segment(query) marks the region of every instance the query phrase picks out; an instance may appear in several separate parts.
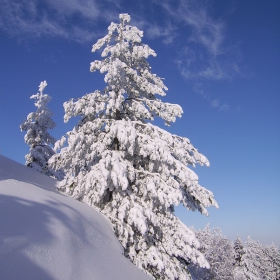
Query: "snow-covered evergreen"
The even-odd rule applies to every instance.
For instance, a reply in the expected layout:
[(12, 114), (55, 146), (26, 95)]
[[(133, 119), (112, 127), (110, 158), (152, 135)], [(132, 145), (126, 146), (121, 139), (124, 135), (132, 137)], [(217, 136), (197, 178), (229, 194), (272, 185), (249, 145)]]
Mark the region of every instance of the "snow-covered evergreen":
[(273, 244), (269, 246), (265, 246), (264, 251), (265, 259), (267, 260), (266, 264), (265, 269), (268, 273), (267, 274), (267, 279), (280, 279), (280, 250)]
[(234, 254), (235, 258), (235, 262), (234, 265), (237, 266), (240, 264), (242, 257), (244, 253), (244, 247), (242, 243), (242, 241), (238, 236), (234, 242), (234, 249), (235, 253)]
[(150, 123), (157, 115), (168, 125), (182, 115), (183, 111), (179, 105), (162, 102), (156, 95), (164, 96), (167, 89), (161, 78), (152, 73), (146, 58), (157, 55), (149, 46), (141, 43), (143, 32), (136, 27), (128, 25), (131, 17), (127, 14), (120, 14), (120, 24), (112, 23), (108, 28), (108, 34), (92, 46), (92, 53), (103, 48), (101, 55), (104, 59), (92, 62), (90, 68), (92, 72), (98, 70), (104, 74), (107, 85), (103, 91), (96, 90), (76, 100), (72, 99), (64, 104), (66, 122), (72, 117), (81, 116), (80, 122), (55, 145), (59, 153), (50, 158), (50, 164), (56, 169), (62, 168), (66, 174), (64, 180), (60, 182), (60, 190), (87, 204), (95, 206), (111, 220), (116, 234), (125, 250), (125, 254), (136, 265), (157, 279), (189, 279), (188, 265), (192, 263), (208, 269), (209, 266), (202, 253), (198, 250), (200, 245), (193, 231), (187, 227), (173, 214), (175, 206), (181, 203), (188, 209), (193, 211), (197, 210), (207, 215), (206, 207), (218, 206), (211, 192), (199, 185), (197, 175), (188, 165), (209, 165), (208, 160), (190, 143), (189, 139), (172, 134)]
[(258, 280), (261, 279), (272, 280), (276, 280), (280, 279), (280, 252), (277, 247), (273, 245), (269, 246), (264, 246), (258, 242), (253, 240), (249, 236), (245, 243), (244, 249), (244, 253), (242, 255), (239, 268), (235, 268), (235, 279), (239, 280), (240, 279)]
[(53, 113), (49, 110), (47, 106), (51, 99), (49, 95), (42, 93), (47, 85), (47, 81), (42, 81), (39, 86), (39, 92), (36, 94), (31, 96), (30, 98), (35, 100), (35, 106), (37, 107), (37, 111), (29, 114), (24, 122), (20, 126), (21, 131), (26, 131), (24, 138), (26, 144), (30, 146), (29, 154), (25, 155), (26, 161), (26, 165), (45, 175), (57, 177), (58, 179), (62, 179), (63, 172), (58, 171), (54, 172), (50, 169), (48, 165), (48, 161), (55, 153), (52, 147), (56, 141), (54, 137), (49, 134), (48, 130), (54, 128), (55, 124), (52, 118)]
[(234, 269), (234, 279), (238, 280), (242, 280), (244, 277), (243, 268), (241, 265), (242, 256), (244, 255), (245, 251), (244, 252), (244, 247), (242, 243), (242, 240), (238, 237), (237, 237), (234, 242), (234, 259), (233, 263)]
[(199, 230), (195, 232), (198, 239), (201, 245), (200, 251), (204, 254), (211, 268), (202, 268), (197, 265), (192, 265), (189, 267), (193, 279), (202, 280), (206, 280), (210, 279), (217, 280), (230, 279), (239, 280), (258, 280), (262, 279), (273, 280), (280, 280), (280, 251), (275, 245), (265, 246), (256, 241), (252, 240), (249, 236), (244, 246), (238, 236), (233, 243), (223, 235), (221, 229), (210, 229), (208, 224), (203, 230)]
[(232, 242), (225, 237), (222, 232), (219, 228), (210, 229), (208, 224), (204, 229), (196, 232), (196, 235), (201, 244), (201, 251), (205, 256), (210, 265), (210, 269), (201, 268), (197, 265), (192, 265), (190, 268), (192, 274), (195, 279), (208, 280), (212, 279), (219, 280), (233, 280), (233, 269), (234, 251)]

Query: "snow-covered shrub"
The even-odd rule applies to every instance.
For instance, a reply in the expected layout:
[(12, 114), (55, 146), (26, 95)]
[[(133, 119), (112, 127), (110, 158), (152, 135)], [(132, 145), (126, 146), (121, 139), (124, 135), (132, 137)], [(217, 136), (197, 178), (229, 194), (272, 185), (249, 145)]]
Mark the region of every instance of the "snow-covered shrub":
[(131, 17), (127, 14), (120, 14), (120, 24), (112, 23), (108, 28), (108, 34), (91, 47), (93, 52), (103, 48), (101, 55), (104, 59), (92, 62), (90, 68), (92, 72), (98, 70), (104, 74), (107, 85), (103, 91), (96, 90), (76, 100), (72, 99), (64, 103), (65, 114), (64, 119), (66, 123), (71, 117), (80, 116), (80, 120), (76, 127), (55, 144), (59, 153), (51, 157), (50, 164), (57, 169), (62, 168), (66, 174), (65, 179), (61, 181), (59, 189), (79, 200), (96, 207), (111, 220), (116, 234), (124, 249), (125, 254), (136, 265), (157, 279), (189, 279), (188, 265), (192, 263), (207, 268), (208, 264), (203, 255), (198, 249), (200, 245), (193, 231), (187, 227), (173, 214), (175, 206), (181, 203), (188, 209), (208, 215), (205, 207), (218, 206), (211, 192), (199, 185), (197, 175), (188, 166), (197, 164), (209, 166), (208, 160), (190, 143), (189, 139), (172, 134), (150, 123), (157, 115), (168, 125), (182, 115), (183, 111), (179, 105), (162, 102), (156, 95), (164, 96), (167, 89), (161, 78), (152, 73), (146, 58), (157, 55), (149, 46), (142, 43), (143, 32), (136, 27), (128, 25)]

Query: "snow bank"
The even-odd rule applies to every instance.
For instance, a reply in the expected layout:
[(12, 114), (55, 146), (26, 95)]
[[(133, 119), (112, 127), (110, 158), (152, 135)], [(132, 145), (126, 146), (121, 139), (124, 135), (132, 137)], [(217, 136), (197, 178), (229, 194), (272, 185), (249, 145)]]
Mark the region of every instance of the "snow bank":
[(23, 280), (36, 279), (44, 280), (56, 279), (63, 280), (80, 279), (94, 279), (98, 280), (107, 279), (130, 279), (151, 279), (122, 255), (122, 248), (115, 236), (107, 219), (93, 208), (57, 192), (56, 187), (56, 181), (33, 170), (0, 155), (0, 279), (19, 279)]

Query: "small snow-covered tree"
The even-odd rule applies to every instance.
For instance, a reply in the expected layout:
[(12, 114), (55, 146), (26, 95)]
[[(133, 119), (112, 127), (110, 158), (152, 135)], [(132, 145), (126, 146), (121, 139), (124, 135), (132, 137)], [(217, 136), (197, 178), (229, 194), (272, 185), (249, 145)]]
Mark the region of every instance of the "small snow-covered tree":
[(212, 279), (219, 280), (233, 280), (233, 269), (234, 251), (232, 242), (225, 237), (222, 233), (221, 229), (217, 228), (211, 230), (208, 224), (203, 230), (196, 231), (196, 235), (201, 245), (200, 249), (209, 263), (210, 268), (201, 268), (197, 265), (192, 265), (190, 268), (191, 272), (195, 279), (208, 280)]
[(244, 252), (244, 247), (240, 238), (238, 237), (237, 237), (234, 242), (234, 247), (235, 255), (234, 253), (235, 258), (235, 262), (234, 265), (237, 266), (240, 264), (242, 256), (243, 256)]
[(264, 271), (266, 271), (266, 279), (272, 279), (279, 280), (280, 278), (280, 252), (278, 248), (273, 244), (269, 246), (266, 246), (263, 248), (266, 262), (266, 264), (264, 268)]
[(234, 267), (234, 279), (239, 280), (243, 280), (245, 276), (244, 277), (243, 268), (241, 265), (242, 256), (244, 255), (244, 247), (240, 238), (238, 237), (237, 237), (234, 242), (234, 259), (233, 263)]
[(280, 264), (280, 254), (278, 249), (274, 245), (270, 246), (264, 246), (258, 242), (253, 240), (249, 237), (248, 237), (244, 247), (244, 253), (241, 258), (240, 267), (242, 268), (243, 278), (240, 278), (240, 270), (237, 270), (238, 274), (235, 273), (237, 280), (242, 279), (257, 280), (261, 279), (272, 280), (279, 280)]
[(244, 253), (241, 259), (241, 265), (243, 268), (244, 278), (247, 279), (253, 280), (266, 279), (264, 274), (262, 270), (264, 254), (263, 253), (262, 246), (260, 243), (253, 240), (249, 237), (248, 237), (245, 243), (244, 249)]
[(106, 73), (105, 78), (107, 85), (103, 91), (97, 90), (76, 100), (72, 99), (64, 104), (65, 114), (64, 119), (66, 123), (71, 117), (80, 116), (80, 122), (55, 145), (60, 152), (51, 158), (50, 163), (56, 169), (62, 168), (66, 174), (65, 179), (61, 181), (59, 189), (79, 200), (96, 207), (110, 219), (114, 227), (115, 233), (123, 246), (125, 254), (136, 265), (157, 279), (189, 279), (188, 264), (193, 263), (198, 264), (202, 267), (209, 267), (203, 255), (198, 249), (200, 245), (193, 231), (187, 227), (173, 214), (175, 206), (181, 203), (187, 208), (207, 215), (206, 207), (217, 205), (211, 192), (199, 185), (197, 175), (187, 165), (193, 166), (197, 163), (201, 165), (209, 165), (208, 159), (196, 150), (188, 139), (170, 133), (150, 123), (157, 115), (168, 125), (182, 115), (183, 111), (179, 105), (162, 102), (156, 95), (164, 96), (167, 89), (161, 78), (152, 73), (146, 58), (157, 55), (149, 46), (141, 43), (143, 32), (136, 27), (128, 25), (131, 17), (127, 14), (120, 14), (120, 24), (112, 23), (108, 28), (108, 34), (93, 45), (92, 53), (104, 47), (101, 56), (105, 59), (92, 62), (90, 68), (92, 72), (98, 70), (102, 73)]
[(40, 83), (38, 93), (30, 97), (31, 99), (35, 99), (35, 106), (37, 107), (37, 111), (29, 114), (24, 122), (20, 126), (21, 131), (26, 131), (26, 135), (24, 137), (26, 144), (30, 146), (29, 154), (25, 155), (26, 161), (26, 165), (45, 175), (57, 177), (62, 179), (62, 171), (54, 172), (50, 169), (48, 165), (48, 161), (55, 153), (51, 145), (54, 145), (56, 139), (49, 134), (48, 130), (54, 128), (55, 124), (52, 118), (53, 113), (47, 108), (47, 104), (50, 102), (51, 98), (49, 95), (43, 93), (43, 91), (47, 85), (46, 81)]

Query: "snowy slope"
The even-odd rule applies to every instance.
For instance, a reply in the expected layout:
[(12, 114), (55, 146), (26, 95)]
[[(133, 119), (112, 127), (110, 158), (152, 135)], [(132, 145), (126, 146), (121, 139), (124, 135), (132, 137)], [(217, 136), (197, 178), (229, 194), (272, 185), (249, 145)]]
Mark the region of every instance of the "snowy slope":
[(111, 228), (109, 221), (93, 208), (57, 192), (55, 187), (56, 181), (44, 175), (38, 173), (26, 167), (0, 155), (0, 278), (5, 280), (16, 279), (26, 280), (33, 279), (48, 280), (52, 279), (83, 280), (94, 279), (98, 280), (107, 279), (124, 279), (152, 279), (141, 271), (122, 255), (122, 249)]

